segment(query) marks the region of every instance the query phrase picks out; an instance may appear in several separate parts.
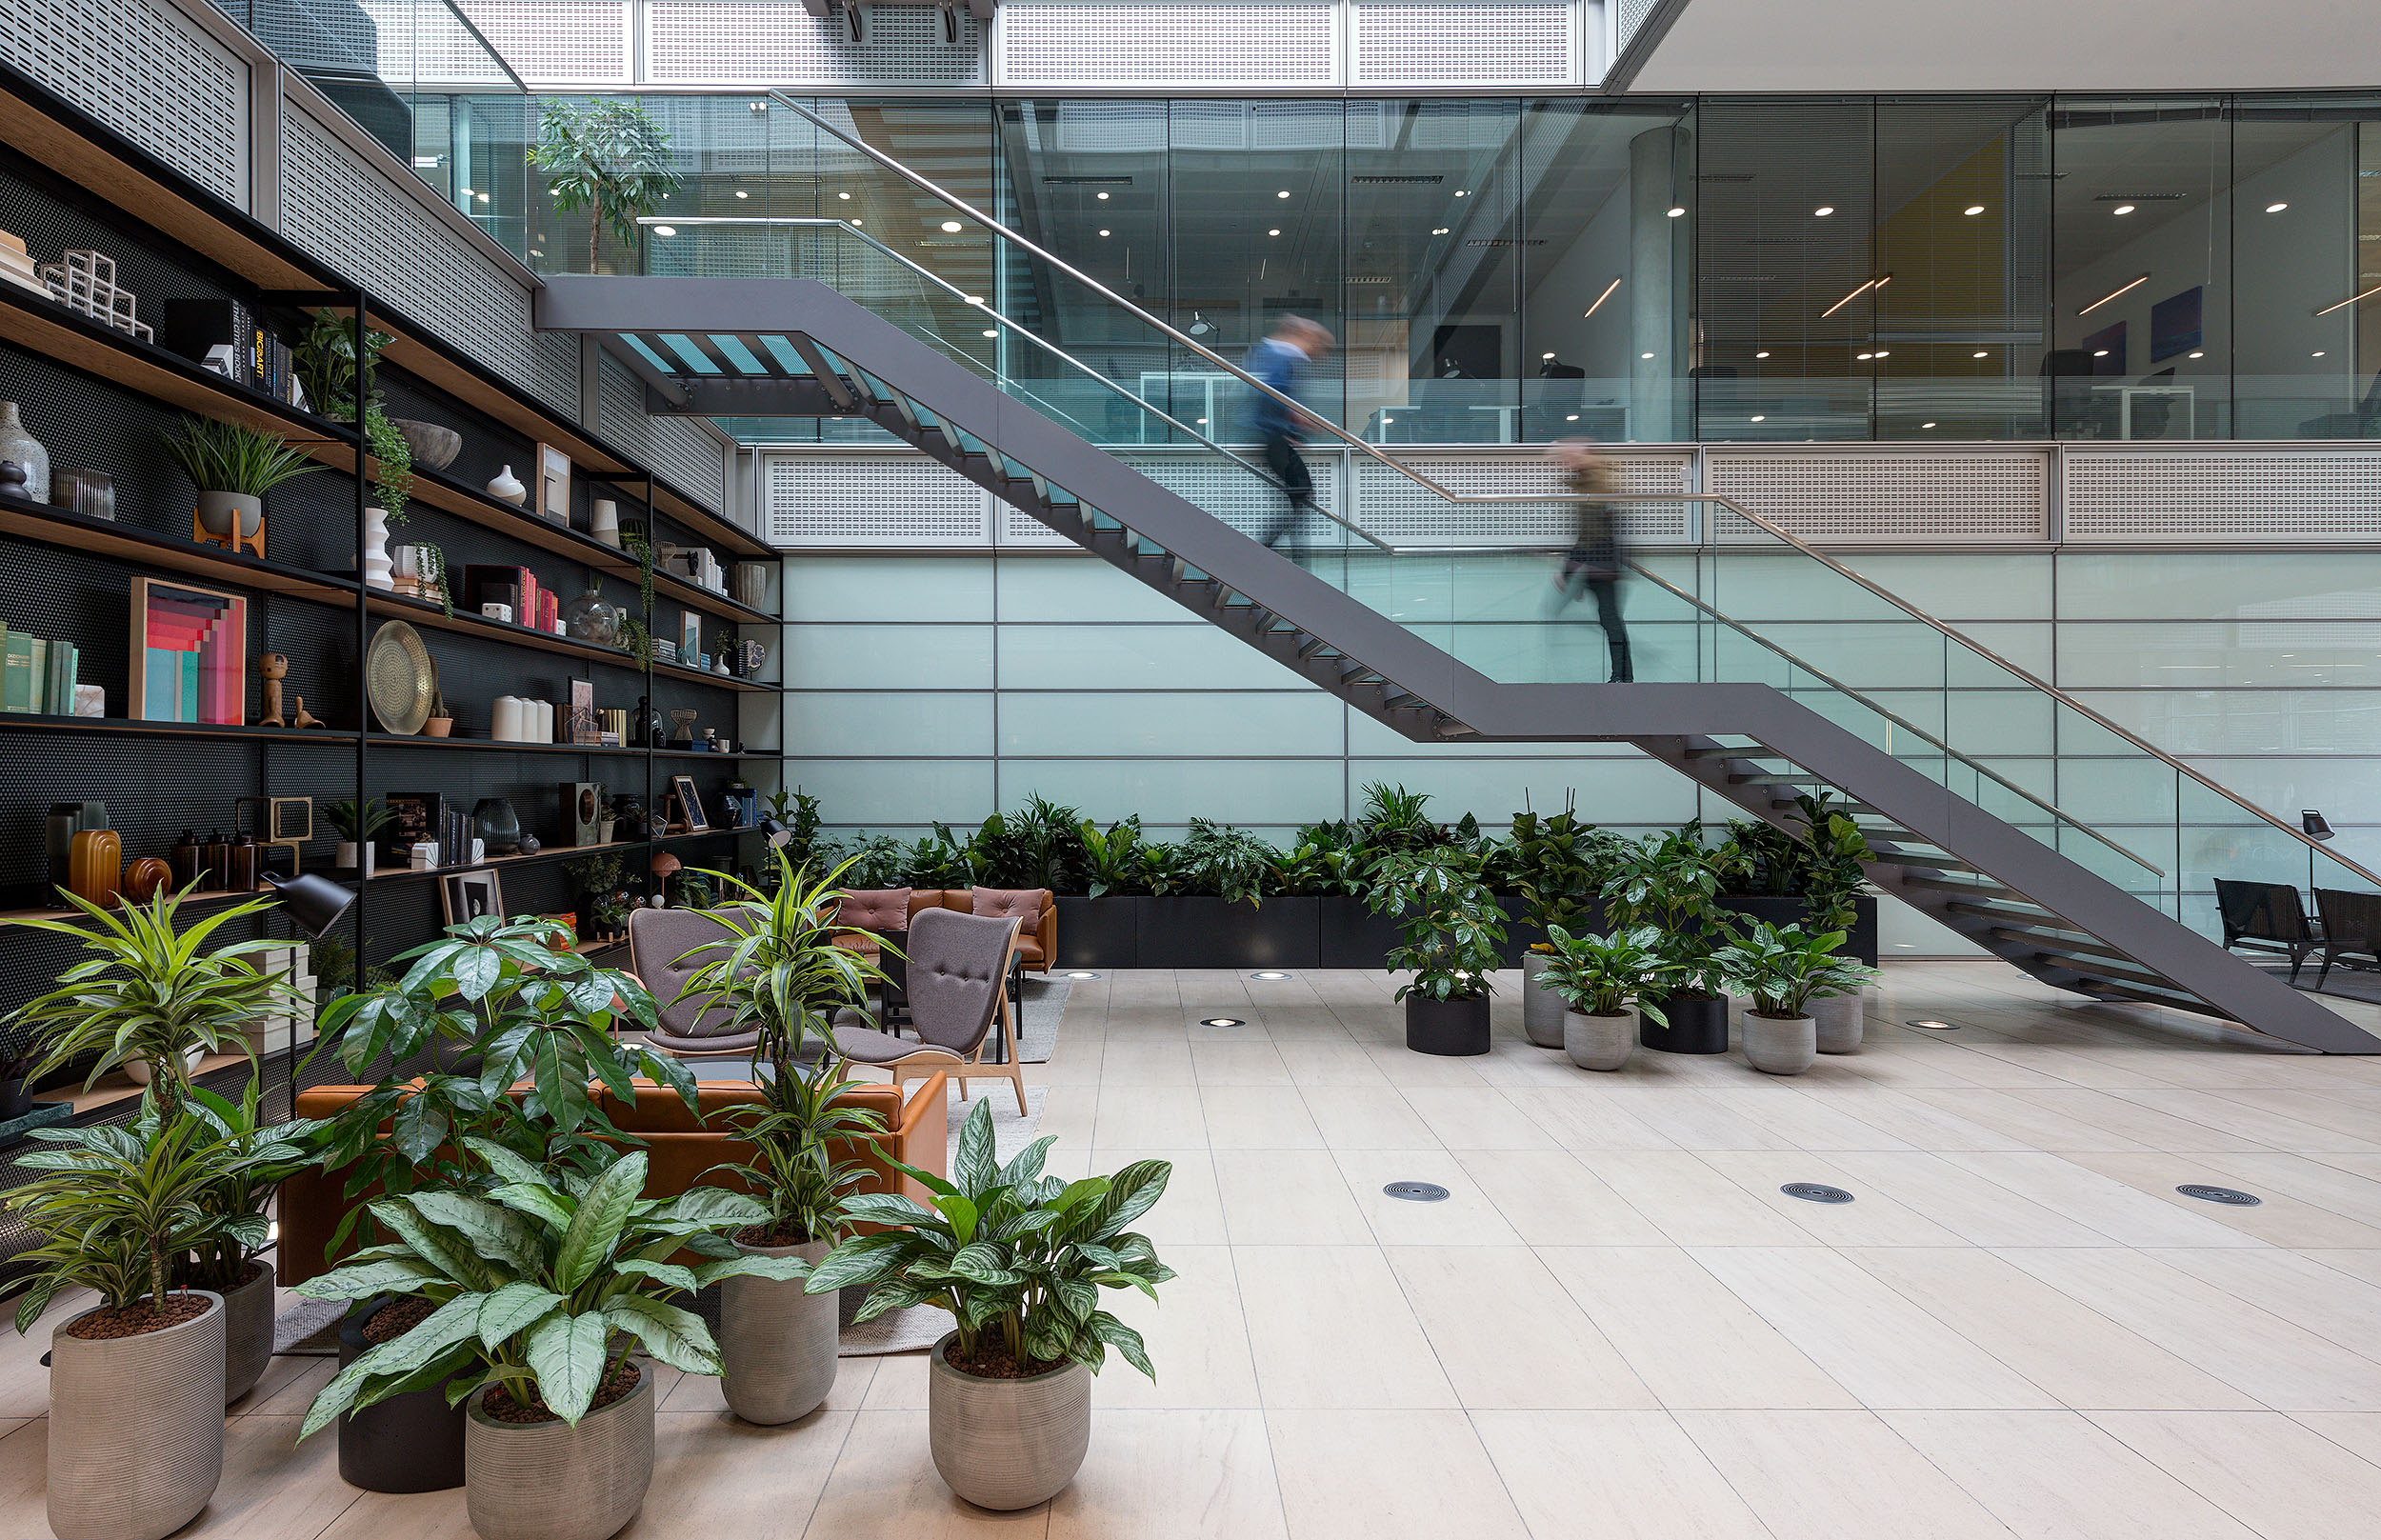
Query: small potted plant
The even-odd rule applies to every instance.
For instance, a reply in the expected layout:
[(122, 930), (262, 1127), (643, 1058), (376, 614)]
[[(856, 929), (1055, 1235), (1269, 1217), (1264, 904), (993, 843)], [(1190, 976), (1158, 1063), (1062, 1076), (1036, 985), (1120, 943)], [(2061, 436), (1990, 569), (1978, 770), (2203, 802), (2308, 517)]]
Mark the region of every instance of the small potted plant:
[(187, 1525), (206, 1506), (221, 1477), (224, 1435), (225, 1306), (212, 1291), (170, 1288), (172, 1258), (219, 1237), (228, 1223), (239, 1229), (242, 1244), (263, 1245), (266, 1221), (258, 1214), (229, 1222), (203, 1201), (223, 1159), (191, 1118), (164, 1118), (152, 1105), (132, 1125), (34, 1130), (46, 1147), (19, 1162), (44, 1174), (8, 1193), (5, 1204), (42, 1237), (42, 1244), (13, 1259), (32, 1279), (15, 1315), (18, 1331), (28, 1334), (62, 1289), (89, 1289), (100, 1302), (58, 1324), (51, 1335), (46, 1491), (50, 1527), (63, 1540), (159, 1540)]
[(1405, 1007), (1408, 1048), (1413, 1051), (1444, 1055), (1482, 1054), (1490, 1051), (1491, 975), (1500, 963), (1504, 913), (1479, 876), (1479, 858), (1459, 847), (1445, 846), (1390, 852), (1374, 865), (1366, 902), (1372, 912), (1395, 915), (1405, 940), (1386, 959), (1391, 972), (1411, 970), (1414, 977), (1400, 986), (1395, 996)]
[(1549, 1049), (1565, 1047), (1564, 1000), (1545, 985), (1543, 973), (1558, 949), (1553, 939), (1558, 929), (1575, 932), (1592, 917), (1600, 886), (1600, 866), (1612, 836), (1580, 822), (1569, 801), (1562, 812), (1545, 817), (1528, 810), (1514, 816), (1508, 857), (1530, 923), (1542, 933), (1523, 956), (1523, 1022), (1525, 1033), (1532, 1044)]
[[(1802, 801), (1806, 860), (1805, 894), (1812, 931), (1850, 933), (1858, 919), (1858, 898), (1866, 883), (1865, 864), (1873, 855), (1865, 836), (1850, 816), (1828, 808), (1825, 798), (1805, 796)], [(1865, 1037), (1862, 989), (1846, 991), (1823, 990), (1811, 999), (1811, 1011), (1817, 1024), (1817, 1050), (1823, 1053), (1857, 1053)]]
[(433, 685), (432, 699), (422, 730), (424, 735), (445, 739), (450, 735), (453, 724), (452, 714), (443, 697), (443, 690)]
[[(701, 1316), (665, 1299), (742, 1274), (798, 1279), (809, 1270), (799, 1259), (740, 1256), (716, 1231), (762, 1221), (766, 1209), (750, 1197), (700, 1186), (670, 1199), (642, 1199), (648, 1157), (636, 1150), (567, 1179), (500, 1145), (473, 1138), (467, 1143), (503, 1180), (484, 1195), (441, 1186), (371, 1204), (372, 1214), (399, 1238), (298, 1288), (307, 1298), (357, 1301), (386, 1294), (421, 1297), (436, 1307), (421, 1323), (349, 1364), (312, 1401), (299, 1437), (399, 1391), (442, 1382), (467, 1409), (465, 1487), (469, 1520), (483, 1540), (607, 1540), (637, 1515), (651, 1479), (654, 1443), (653, 1373), (630, 1350), (690, 1374), (719, 1375), (718, 1350)], [(684, 1249), (704, 1258), (691, 1267), (667, 1260)]]
[(1572, 935), (1557, 925), (1548, 931), (1554, 950), (1540, 971), (1540, 984), (1565, 1005), (1564, 1046), (1570, 1060), (1584, 1070), (1610, 1071), (1625, 1067), (1638, 1039), (1641, 1016), (1659, 1027), (1662, 1009), (1648, 996), (1658, 996), (1677, 966), (1662, 950), (1660, 933), (1650, 927), (1605, 935)]
[(1837, 952), (1846, 936), (1840, 930), (1812, 934), (1796, 926), (1776, 927), (1755, 922), (1741, 938), (1715, 952), (1714, 961), (1732, 986), (1751, 999), (1742, 1023), (1743, 1047), (1750, 1064), (1771, 1074), (1797, 1074), (1809, 1069), (1817, 1057), (1816, 1026), (1807, 1009), (1813, 995), (1822, 992), (1851, 993), (1876, 977), (1875, 971)]
[(222, 1223), (188, 1251), (178, 1270), (182, 1286), (212, 1291), (224, 1301), (227, 1364), (225, 1394), (227, 1405), (249, 1393), (269, 1367), (274, 1350), (274, 1269), (262, 1255), (268, 1237), (267, 1212), (281, 1183), (318, 1160), (321, 1136), (330, 1125), (314, 1119), (265, 1125), (257, 1117), (262, 1078), (251, 1076), (239, 1103), (199, 1087), (190, 1087), (186, 1110), (222, 1160), (199, 1201)]
[(167, 452), (198, 488), (197, 517), (200, 528), (209, 535), (234, 544), (259, 544), (265, 495), (281, 485), (319, 468), (316, 463), (278, 435), (258, 432), (240, 425), (185, 416), (175, 430), (161, 437)]
[(364, 878), (372, 874), (374, 847), (372, 837), (391, 821), (390, 811), (376, 799), (348, 799), (330, 803), (325, 809), (325, 817), (339, 836), (334, 862), (336, 869), (355, 871)]
[(1653, 928), (1673, 966), (1653, 1015), (1645, 1016), (1640, 1039), (1644, 1047), (1661, 1051), (1702, 1054), (1726, 1053), (1729, 1045), (1728, 998), (1712, 959), (1713, 939), (1730, 933), (1714, 904), (1722, 873), (1712, 852), (1703, 845), (1699, 822), (1678, 828), (1615, 850), (1603, 891), (1611, 906), (1615, 930)]
[(859, 1318), (929, 1302), (950, 1310), (957, 1325), (934, 1346), (930, 1358), (930, 1440), (936, 1468), (954, 1493), (979, 1507), (1005, 1512), (1033, 1507), (1066, 1488), (1088, 1450), (1090, 1430), (1090, 1382), (1111, 1348), (1143, 1373), (1155, 1377), (1139, 1334), (1097, 1306), (1099, 1288), (1135, 1288), (1150, 1296), (1175, 1274), (1159, 1261), (1150, 1239), (1128, 1229), (1159, 1200), (1171, 1171), (1167, 1161), (1137, 1161), (1112, 1175), (1068, 1182), (1041, 1174), (1051, 1137), (1039, 1138), (1006, 1165), (997, 1165), (990, 1102), (977, 1103), (962, 1127), (949, 1179), (905, 1166), (899, 1169), (935, 1194), (932, 1209), (896, 1194), (864, 1194), (846, 1200), (847, 1219), (891, 1227), (841, 1243), (810, 1275), (810, 1292), (872, 1284)]

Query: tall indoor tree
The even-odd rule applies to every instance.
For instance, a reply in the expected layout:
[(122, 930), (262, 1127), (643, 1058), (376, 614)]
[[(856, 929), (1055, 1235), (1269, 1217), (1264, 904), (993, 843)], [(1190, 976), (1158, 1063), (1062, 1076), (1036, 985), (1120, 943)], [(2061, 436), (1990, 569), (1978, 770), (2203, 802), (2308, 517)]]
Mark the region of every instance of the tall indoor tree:
[(538, 141), (530, 150), (530, 165), (549, 175), (549, 192), (558, 213), (590, 212), (588, 271), (596, 271), (603, 230), (610, 229), (620, 243), (635, 248), (638, 217), (650, 213), (680, 185), (681, 177), (671, 166), (669, 135), (646, 110), (632, 101), (602, 98), (580, 109), (557, 100), (542, 104)]

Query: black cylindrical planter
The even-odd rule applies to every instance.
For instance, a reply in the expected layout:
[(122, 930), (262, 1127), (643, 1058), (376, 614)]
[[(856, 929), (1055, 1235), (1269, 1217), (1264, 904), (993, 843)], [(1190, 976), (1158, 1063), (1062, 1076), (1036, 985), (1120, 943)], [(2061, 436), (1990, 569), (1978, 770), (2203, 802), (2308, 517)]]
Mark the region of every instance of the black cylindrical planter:
[(1406, 998), (1407, 1040), (1409, 1050), (1434, 1055), (1460, 1056), (1487, 1054), (1491, 1050), (1491, 1001), (1487, 998), (1440, 1001), (1416, 994)]
[[(370, 1491), (403, 1493), (450, 1490), (464, 1486), (465, 1410), (447, 1406), (443, 1386), (401, 1393), (362, 1410), (339, 1416), (337, 1426), (339, 1477), (351, 1486)], [(338, 1362), (343, 1370), (371, 1347), (361, 1333), (364, 1321), (391, 1301), (381, 1298), (350, 1315), (340, 1323)]]
[(1729, 1050), (1729, 998), (1724, 996), (1671, 996), (1653, 1001), (1667, 1019), (1668, 1026), (1658, 1025), (1641, 1014), (1639, 1043), (1648, 1050), (1685, 1054), (1722, 1054)]

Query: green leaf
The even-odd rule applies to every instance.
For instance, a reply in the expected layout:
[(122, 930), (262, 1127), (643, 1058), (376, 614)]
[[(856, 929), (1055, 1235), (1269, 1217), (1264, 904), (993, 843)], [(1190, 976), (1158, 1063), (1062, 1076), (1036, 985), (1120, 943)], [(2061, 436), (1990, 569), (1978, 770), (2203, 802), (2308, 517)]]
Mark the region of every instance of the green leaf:
[(500, 1182), (510, 1184), (545, 1185), (545, 1174), (539, 1167), (499, 1143), (483, 1137), (466, 1136), (463, 1142), (470, 1150), (479, 1156)]
[(502, 974), (502, 960), (492, 949), (473, 946), (460, 949), (449, 975), (464, 999), (475, 1002), (485, 997)]
[(568, 1304), (564, 1297), (530, 1281), (510, 1283), (482, 1297), (474, 1329), (482, 1346), (492, 1352), (509, 1338), (527, 1330), (551, 1311)]
[[(640, 1150), (628, 1154), (607, 1169), (588, 1190), (560, 1243), (554, 1262), (556, 1284), (566, 1291), (577, 1289), (606, 1258), (636, 1203), (646, 1178), (647, 1158)], [(559, 1413), (562, 1410), (549, 1398), (549, 1404)]]
[(614, 1327), (633, 1334), (655, 1360), (690, 1373), (715, 1376), (722, 1372), (717, 1347), (699, 1314), (641, 1294), (624, 1294), (605, 1303), (602, 1317)]
[(506, 1265), (517, 1277), (533, 1277), (541, 1273), (548, 1258), (536, 1222), (490, 1201), (458, 1192), (433, 1189), (408, 1194), (408, 1200), (426, 1219), (460, 1232), (481, 1257)]
[(978, 1194), (996, 1181), (995, 1141), (989, 1097), (974, 1106), (964, 1122), (951, 1161), (951, 1177), (963, 1193)]
[(964, 1248), (972, 1237), (980, 1216), (977, 1205), (963, 1194), (936, 1195), (935, 1206), (947, 1217), (951, 1236)]
[(908, 1197), (890, 1193), (860, 1193), (845, 1202), (845, 1220), (851, 1223), (871, 1223), (895, 1228), (917, 1226), (940, 1230), (948, 1227), (942, 1215)]
[(586, 1412), (601, 1382), (607, 1361), (608, 1321), (601, 1312), (590, 1312), (572, 1316), (556, 1312), (530, 1330), (524, 1348), (529, 1370), (535, 1376), (537, 1391), (550, 1409), (572, 1427)]
[(1110, 1190), (1095, 1216), (1094, 1233), (1103, 1236), (1111, 1235), (1150, 1210), (1162, 1196), (1171, 1170), (1170, 1163), (1161, 1160), (1146, 1160), (1130, 1164), (1113, 1175)]
[(541, 1180), (530, 1182), (514, 1182), (492, 1190), (489, 1195), (490, 1199), (511, 1210), (543, 1223), (555, 1235), (566, 1231), (573, 1219), (573, 1210), (559, 1194)]
[(383, 1201), (370, 1205), (371, 1215), (421, 1256), (466, 1289), (476, 1290), (491, 1289), (499, 1282), (462, 1236), (425, 1219), (407, 1203)]
[(905, 1252), (918, 1244), (913, 1237), (902, 1231), (890, 1230), (861, 1236), (838, 1246), (815, 1266), (805, 1292), (818, 1294), (848, 1287), (874, 1284), (903, 1265)]
[(946, 1263), (949, 1274), (990, 1288), (1012, 1287), (1024, 1281), (1023, 1274), (1004, 1265), (1007, 1256), (1002, 1249), (989, 1243), (975, 1243), (964, 1247)]
[(419, 1282), (445, 1276), (432, 1264), (411, 1257), (400, 1259), (388, 1259), (342, 1268), (310, 1280), (291, 1290), (304, 1297), (321, 1300), (366, 1300), (386, 1293), (411, 1294)]
[(671, 1289), (693, 1293), (709, 1280), (699, 1279), (694, 1271), (683, 1266), (661, 1261), (630, 1257), (614, 1263), (612, 1271), (618, 1275), (650, 1278)]
[(1087, 1327), (1103, 1343), (1113, 1348), (1133, 1367), (1154, 1381), (1154, 1370), (1147, 1354), (1143, 1340), (1136, 1331), (1104, 1311), (1097, 1311), (1090, 1316)]
[(810, 1265), (800, 1257), (738, 1256), (704, 1263), (691, 1270), (701, 1286), (708, 1287), (731, 1276), (751, 1276), (776, 1281), (806, 1281), (811, 1274)]

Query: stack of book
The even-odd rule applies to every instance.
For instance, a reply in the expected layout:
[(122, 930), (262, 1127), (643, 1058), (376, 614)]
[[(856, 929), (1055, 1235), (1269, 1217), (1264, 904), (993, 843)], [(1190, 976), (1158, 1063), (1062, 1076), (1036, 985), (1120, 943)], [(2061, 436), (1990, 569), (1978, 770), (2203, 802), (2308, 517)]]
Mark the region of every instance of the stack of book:
[(35, 636), (0, 624), (0, 711), (26, 714), (74, 715), (79, 666), (79, 649), (72, 643)]

